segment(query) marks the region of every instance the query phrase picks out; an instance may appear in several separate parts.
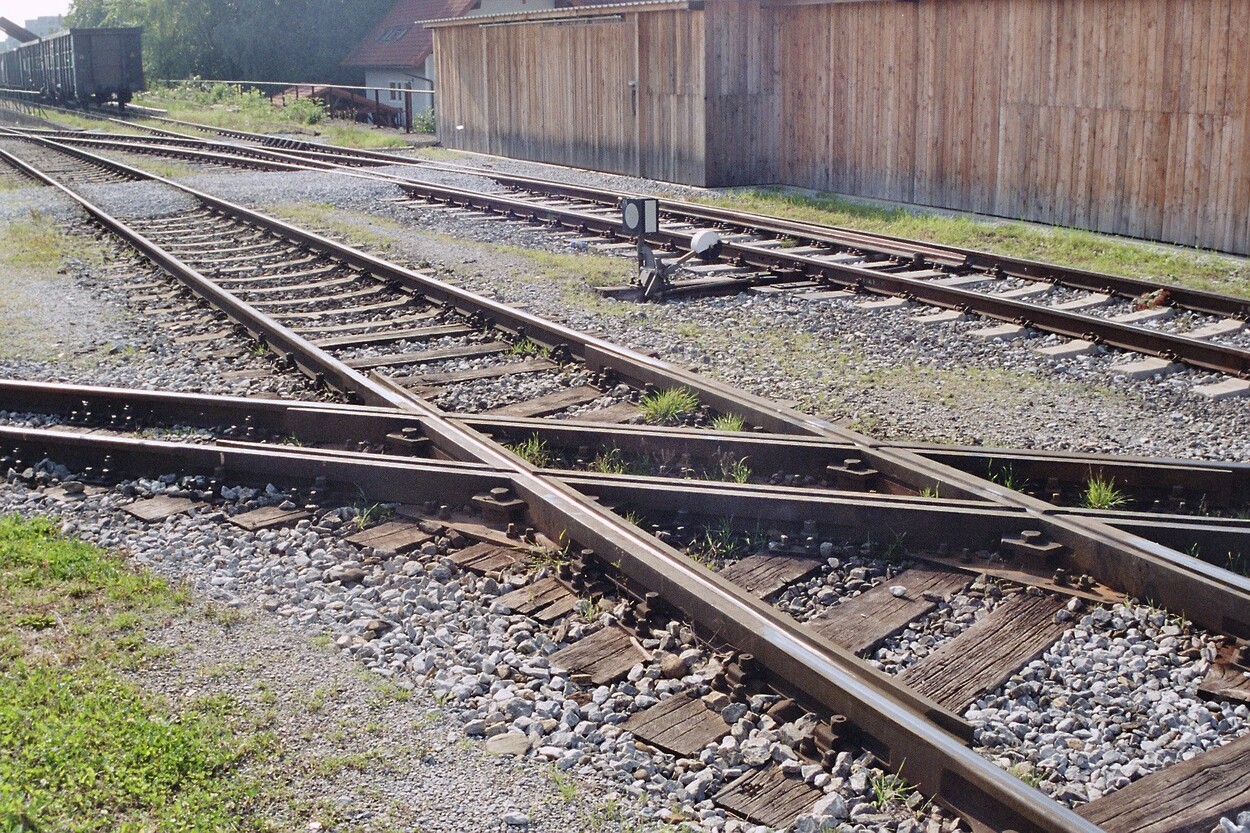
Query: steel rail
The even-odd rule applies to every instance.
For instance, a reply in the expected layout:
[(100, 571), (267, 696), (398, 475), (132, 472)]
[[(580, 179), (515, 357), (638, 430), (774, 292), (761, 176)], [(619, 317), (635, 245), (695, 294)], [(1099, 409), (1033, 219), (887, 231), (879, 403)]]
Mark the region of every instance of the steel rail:
[[(1025, 279), (1045, 281), (1063, 286), (1127, 298), (1135, 298), (1160, 289), (1169, 291), (1169, 304), (1194, 311), (1246, 320), (1250, 317), (1250, 300), (1186, 287), (1062, 266), (1028, 259), (843, 227), (820, 225), (743, 211), (669, 199), (659, 199), (659, 211), (690, 221), (739, 227), (811, 243), (881, 252), (892, 257), (909, 258), (919, 254), (932, 261), (953, 267), (963, 267)], [(479, 175), (512, 187), (601, 203), (606, 208), (614, 206), (624, 194), (608, 190), (481, 170)]]
[[(433, 500), (463, 504), (495, 487), (511, 485), (511, 473), (479, 464), (398, 457), (394, 455), (226, 440), (194, 443), (68, 432), (60, 429), (0, 426), (0, 447), (10, 453), (31, 454), (79, 464), (101, 464), (115, 476), (212, 470), (255, 478), (312, 482), (324, 477), (333, 484), (363, 489), (373, 498), (405, 503)], [(717, 483), (692, 484), (669, 479), (587, 474), (583, 472), (545, 471), (540, 475), (555, 477), (596, 498), (627, 502), (651, 511), (688, 513), (691, 521), (734, 514), (767, 522), (817, 525), (823, 533), (854, 536), (879, 531), (881, 523), (919, 543), (936, 548), (956, 533), (966, 543), (977, 538), (990, 542), (1018, 528), (1018, 519), (1010, 509), (988, 509), (976, 502), (940, 501)], [(147, 406), (197, 409), (195, 414), (237, 417), (248, 410), (250, 400), (168, 394)], [(265, 404), (270, 416), (296, 416), (302, 425), (343, 416), (343, 406), (302, 406), (273, 400)], [(1029, 570), (1028, 565), (948, 564), (969, 573), (1014, 571), (1007, 576), (1045, 586), (1045, 570)], [(354, 417), (411, 423), (411, 415), (389, 409), (355, 409)], [(1117, 594), (1051, 586), (1055, 590), (1099, 602), (1116, 601)], [(121, 401), (141, 403), (145, 392), (119, 390)], [(909, 554), (924, 561), (931, 557), (924, 552)], [(1240, 535), (1250, 531), (1250, 524), (1243, 524)]]
[[(1004, 539), (1017, 536), (1022, 528), (1021, 510), (973, 501), (877, 494), (797, 487), (787, 487), (550, 469), (547, 473), (614, 507), (635, 509), (653, 517), (674, 519), (660, 527), (680, 523), (712, 522), (729, 516), (744, 524), (759, 521), (817, 530), (822, 538), (840, 540), (871, 540), (887, 534), (908, 548), (909, 553), (922, 560), (949, 546), (995, 552)], [(1250, 521), (1073, 508), (1064, 510), (1060, 516), (1078, 522), (1095, 519), (1110, 526), (1133, 529), (1134, 533), (1169, 546), (1199, 544), (1234, 561), (1250, 557)], [(1029, 582), (1059, 592), (1080, 595), (1077, 591), (1050, 583), (1059, 562), (1040, 557), (987, 562), (975, 560), (951, 565), (973, 573), (1007, 567), (1033, 578)], [(1122, 596), (1104, 586), (1098, 599), (1116, 601)], [(1179, 611), (1187, 611), (1201, 601), (1193, 600)]]
[(121, 436), (103, 436), (45, 429), (0, 426), (0, 447), (50, 457), (66, 464), (99, 465), (103, 460), (114, 475), (149, 476), (154, 472), (211, 472), (217, 469), (251, 478), (284, 479), (313, 483), (324, 477), (345, 487), (357, 487), (372, 495), (384, 496), (389, 501), (412, 503), (428, 501), (467, 503), (476, 495), (511, 484), (511, 475), (486, 466), (455, 461), (405, 459), (386, 455), (318, 453), (297, 453), (275, 446), (172, 442)]
[[(639, 386), (680, 384), (697, 393), (702, 401), (723, 412), (741, 414), (750, 422), (781, 433), (804, 433), (843, 439), (858, 446), (870, 466), (917, 489), (938, 487), (952, 497), (969, 496), (1026, 509), (1030, 527), (1068, 548), (1071, 567), (1134, 596), (1178, 609), (1187, 609), (1194, 597), (1207, 602), (1192, 613), (1195, 623), (1212, 630), (1250, 637), (1250, 590), (1245, 579), (1207, 564), (1192, 556), (1094, 520), (1063, 517), (1060, 508), (967, 473), (855, 433), (659, 361), (478, 296), (425, 275), (401, 269), (382, 260), (273, 219), (158, 177), (152, 177), (225, 212), (250, 218), (252, 222), (308, 246), (335, 253), (335, 257), (465, 313), (483, 318), (484, 322), (554, 347), (562, 345), (594, 370), (609, 370)], [(407, 393), (393, 386), (389, 396), (367, 400), (370, 404), (408, 400)], [(84, 158), (98, 158), (84, 151), (33, 138)], [(373, 398), (383, 380), (374, 379), (368, 390)], [(285, 355), (299, 366), (297, 353), (288, 346)], [(142, 174), (131, 167), (103, 160), (107, 165)], [(462, 448), (459, 459), (481, 459)], [(443, 442), (456, 445), (454, 431)], [(341, 371), (325, 378), (343, 378)]]
[[(356, 443), (397, 448), (396, 453), (411, 457), (417, 438), (424, 439), (419, 418), (397, 409), (0, 380), (0, 409), (75, 417), (69, 424), (133, 431), (142, 427), (186, 425), (222, 431), (233, 438), (216, 442), (262, 442), (275, 437), (342, 446), (348, 454)], [(944, 543), (994, 550), (1003, 536), (1020, 532), (1022, 510), (1015, 508), (990, 509), (985, 503), (905, 494), (893, 496), (820, 487), (776, 486), (631, 475), (600, 475), (584, 470), (554, 468), (543, 472), (566, 481), (590, 483), (584, 491), (670, 517), (678, 508), (699, 516), (726, 516), (829, 527), (831, 516), (823, 509), (798, 515), (801, 506), (857, 504), (881, 508), (880, 521), (896, 534), (907, 534), (908, 544), (937, 545)], [(814, 457), (819, 464), (855, 450), (851, 446), (812, 438), (653, 427), (635, 428), (613, 436), (611, 447), (631, 449), (662, 446), (688, 448), (701, 446), (758, 459), (781, 452), (788, 462)], [(1175, 548), (1199, 544), (1206, 553), (1250, 554), (1250, 520), (1064, 507), (1064, 516), (1095, 518)], [(499, 428), (560, 438), (562, 443), (589, 441), (603, 448), (613, 429), (590, 423), (484, 418), (453, 414), (448, 417), (498, 442)], [(925, 521), (918, 529), (913, 522), (887, 523), (887, 512), (905, 512), (914, 506), (927, 519), (948, 511), (956, 516), (953, 522)], [(1126, 468), (1144, 473), (1155, 464), (1166, 474), (1188, 474), (1184, 461), (1145, 460)], [(973, 537), (967, 517), (990, 512), (997, 519), (989, 534)], [(839, 518), (837, 535), (879, 533), (880, 526), (858, 526), (851, 534)], [(1227, 466), (1200, 466), (1198, 471), (1221, 477), (1231, 471)], [(657, 504), (654, 497), (661, 493), (673, 495)], [(1242, 476), (1250, 474), (1250, 466), (1240, 466)], [(751, 506), (766, 508), (752, 514), (746, 512)]]
[[(189, 146), (192, 142), (184, 141), (164, 143), (120, 141), (115, 137), (106, 137), (73, 134), (53, 136), (62, 143), (126, 152), (148, 153), (158, 155), (185, 157), (191, 160), (236, 167), (246, 166), (271, 171), (333, 170), (339, 166), (308, 159), (293, 164), (288, 156), (268, 150), (235, 146), (228, 152), (204, 150)], [(124, 147), (110, 147), (119, 144)], [(211, 145), (219, 148), (223, 145)]]
[[(613, 448), (641, 454), (671, 453), (676, 457), (683, 453), (705, 460), (719, 454), (750, 458), (754, 471), (824, 476), (829, 465), (839, 465), (861, 451), (853, 442), (810, 436), (647, 425), (611, 424), (579, 421), (576, 417), (557, 421), (532, 418), (502, 417), (486, 414), (457, 415), (475, 429), (493, 435), (504, 435), (510, 443), (535, 434), (557, 448), (576, 449), (583, 445), (595, 450)], [(1175, 488), (1203, 493), (1223, 504), (1243, 502), (1250, 508), (1250, 463), (1128, 456), (893, 442), (888, 445), (973, 474), (991, 473), (995, 465), (1010, 468), (1016, 481), (1036, 481), (1040, 489), (1053, 477), (1062, 485), (1085, 484), (1092, 475), (1114, 480), (1119, 486), (1169, 496)], [(908, 484), (882, 477), (872, 482), (874, 490), (919, 492)]]
[[(935, 794), (969, 819), (976, 830), (1065, 831), (1096, 832), (1099, 828), (1028, 787), (967, 748), (955, 736), (930, 724), (931, 714), (923, 717), (826, 659), (820, 643), (802, 628), (774, 616), (780, 629), (775, 631), (760, 621), (751, 621), (764, 628), (743, 643), (734, 638), (742, 628), (742, 618), (758, 620), (759, 603), (722, 580), (717, 595), (726, 603), (713, 620), (699, 619), (697, 625), (751, 652), (779, 642), (792, 642), (799, 653), (784, 680), (814, 694), (817, 700), (836, 700), (852, 708), (838, 712), (869, 733), (869, 744), (880, 757), (896, 766), (903, 764), (899, 755), (906, 749), (909, 776), (928, 794)], [(406, 493), (396, 494), (391, 484), (412, 482), (395, 475), (409, 465), (426, 477), (423, 495), (442, 482), (430, 477), (434, 467), (403, 463), (392, 464), (382, 476), (368, 474), (376, 461), (358, 462), (346, 476), (338, 472), (352, 463), (339, 456), (165, 443), (0, 427), (0, 443), (40, 453), (49, 446), (69, 450), (70, 459), (153, 460), (185, 470), (189, 460), (209, 469), (225, 468), (266, 476), (276, 469), (309, 479), (319, 476), (339, 482), (354, 482), (357, 477), (378, 485), (378, 496), (410, 501)], [(677, 595), (697, 608), (709, 607), (686, 597), (691, 591), (679, 584), (667, 586), (669, 599)], [(646, 580), (708, 578), (695, 573), (686, 577), (637, 575), (624, 570), (645, 586), (657, 586)], [(702, 568), (691, 564), (693, 570), (712, 575)], [(767, 663), (767, 653), (759, 655)]]
[[(108, 406), (132, 405), (152, 410), (159, 418), (199, 414), (201, 425), (215, 417), (235, 419), (249, 409), (258, 416), (286, 417), (297, 413), (336, 413), (355, 418), (356, 429), (371, 435), (412, 425), (403, 412), (384, 406), (375, 407), (324, 402), (228, 396), (0, 379), (0, 399), (16, 410), (38, 411), (49, 404), (67, 410), (83, 400), (103, 400)], [(859, 449), (854, 443), (815, 436), (726, 431), (657, 425), (608, 424), (570, 419), (556, 421), (532, 418), (494, 416), (489, 414), (453, 413), (448, 415), (487, 435), (504, 430), (511, 434), (538, 433), (569, 447), (577, 444), (606, 445), (614, 441), (645, 450), (647, 444), (677, 447), (713, 446), (778, 461), (785, 466), (816, 458), (817, 469)], [(1187, 488), (1223, 487), (1225, 479), (1250, 480), (1250, 464), (1229, 461), (1098, 454), (1084, 452), (896, 442), (889, 446), (963, 466), (994, 460), (1081, 469), (1110, 467), (1113, 474), (1143, 477), (1149, 472), (1160, 472), (1168, 482), (1183, 481)], [(791, 448), (796, 456), (774, 457), (774, 453), (788, 455)], [(317, 427), (315, 421), (299, 429)], [(279, 421), (276, 431), (288, 427)]]
[[(122, 151), (131, 149), (160, 155), (171, 148), (183, 149), (187, 152), (222, 156), (223, 160), (260, 162), (271, 161), (280, 164), (272, 170), (331, 170), (344, 167), (344, 156), (340, 154), (299, 151), (290, 149), (276, 150), (266, 147), (216, 142), (144, 126), (144, 129), (158, 131), (157, 135), (111, 134), (86, 133), (80, 130), (21, 128), (23, 133), (56, 140), (65, 144), (90, 145)], [(292, 163), (292, 156), (299, 160)]]
[(144, 390), (0, 379), (0, 411), (53, 414), (74, 418), (65, 424), (126, 431), (128, 426), (148, 427), (154, 423), (169, 427), (182, 425), (204, 429), (219, 429), (245, 435), (295, 436), (310, 443), (384, 442), (389, 433), (421, 432), (421, 420), (407, 409), (302, 401)]
[[(1041, 305), (850, 264), (829, 263), (816, 257), (742, 242), (725, 241), (720, 258), (742, 265), (764, 269), (780, 274), (778, 280), (817, 279), (831, 286), (917, 300), (938, 307), (976, 313), (981, 316), (1168, 359), (1239, 377), (1250, 378), (1250, 350), (1210, 343), (1186, 336)], [(523, 200), (412, 181), (396, 182), (406, 191), (430, 201), (555, 224), (587, 232), (616, 233), (620, 225), (617, 217), (555, 206), (539, 205)], [(676, 249), (688, 249), (690, 234), (662, 229), (647, 240)], [(727, 291), (738, 291), (733, 285), (726, 283)]]
[[(305, 442), (385, 444), (389, 434), (420, 436), (420, 421), (397, 409), (321, 403), (144, 391), (0, 379), (0, 403), (6, 410), (73, 415), (83, 423), (101, 426), (146, 424), (154, 420), (166, 425), (187, 424), (202, 428), (231, 428), (252, 435), (265, 432), (277, 436), (295, 435)], [(447, 415), (495, 442), (514, 442), (535, 434), (556, 449), (587, 448), (589, 454), (609, 448), (640, 454), (679, 456), (683, 453), (701, 462), (725, 455), (750, 461), (756, 471), (825, 476), (829, 465), (840, 465), (859, 452), (854, 444), (819, 437), (616, 424), (464, 414)], [(1170, 496), (1178, 489), (1232, 501), (1250, 500), (1250, 464), (987, 448), (899, 444), (899, 448), (979, 474), (996, 464), (1009, 467), (1018, 480), (1058, 478), (1065, 484), (1082, 484), (1093, 471), (1127, 489)], [(917, 495), (915, 490), (882, 478), (871, 483), (871, 490)], [(1126, 518), (1162, 513), (1125, 512)]]
[[(692, 618), (699, 627), (757, 656), (770, 673), (798, 687), (815, 703), (843, 716), (866, 732), (875, 753), (895, 767), (905, 759), (916, 769), (910, 774), (924, 793), (938, 797), (982, 831), (1015, 827), (1019, 832), (1090, 833), (1099, 829), (1069, 809), (1051, 801), (969, 749), (955, 734), (963, 722), (940, 706), (891, 681), (833, 643), (798, 624), (555, 479), (545, 477), (469, 429), (457, 425), (427, 403), (387, 387), (383, 380), (335, 370), (336, 360), (214, 286), (202, 276), (70, 189), (52, 182), (101, 223), (160, 264), (195, 292), (250, 327), (256, 326), (268, 343), (286, 347), (293, 360), (305, 367), (324, 366), (368, 402), (406, 407), (421, 416), (423, 427), (436, 445), (459, 459), (512, 471), (513, 488), (526, 502), (536, 525), (558, 538), (562, 531), (643, 586), (655, 589), (665, 601)], [(200, 198), (213, 207), (321, 245), (343, 257), (422, 282), (420, 277), (251, 211), (157, 177), (149, 178)], [(445, 285), (440, 291), (467, 301), (467, 293)]]

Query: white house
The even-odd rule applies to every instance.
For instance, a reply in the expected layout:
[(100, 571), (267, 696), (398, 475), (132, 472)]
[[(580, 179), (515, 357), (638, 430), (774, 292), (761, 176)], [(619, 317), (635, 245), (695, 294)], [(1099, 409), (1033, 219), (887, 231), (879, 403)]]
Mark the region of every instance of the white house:
[[(399, 0), (343, 61), (343, 65), (364, 69), (366, 87), (379, 87), (380, 102), (403, 111), (405, 107), (405, 92), (411, 90), (414, 116), (436, 108), (436, 95), (427, 92), (435, 88), (432, 33), (421, 25), (423, 21), (442, 19), (473, 13), (498, 13), (576, 5), (572, 0)], [(372, 99), (376, 92), (371, 91), (367, 94)]]

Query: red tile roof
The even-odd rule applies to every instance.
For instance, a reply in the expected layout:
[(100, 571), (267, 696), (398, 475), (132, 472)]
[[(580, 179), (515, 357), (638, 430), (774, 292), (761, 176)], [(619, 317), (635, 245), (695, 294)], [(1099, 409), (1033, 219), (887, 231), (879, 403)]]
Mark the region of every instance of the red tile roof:
[(433, 48), (433, 34), (415, 21), (421, 21), (460, 16), (473, 6), (477, 0), (398, 0), (391, 9), (343, 61), (344, 65), (362, 67), (395, 67), (418, 68), (431, 53)]

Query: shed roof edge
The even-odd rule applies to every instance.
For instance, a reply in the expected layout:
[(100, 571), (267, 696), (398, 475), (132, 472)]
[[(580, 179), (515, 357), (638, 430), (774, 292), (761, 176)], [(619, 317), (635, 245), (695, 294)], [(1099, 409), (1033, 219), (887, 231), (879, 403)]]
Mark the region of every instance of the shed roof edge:
[(625, 13), (638, 13), (654, 11), (701, 10), (704, 6), (704, 0), (642, 0), (638, 2), (612, 3), (536, 11), (473, 15), (417, 22), (429, 29), (474, 25), (537, 22), (600, 16), (616, 12)]

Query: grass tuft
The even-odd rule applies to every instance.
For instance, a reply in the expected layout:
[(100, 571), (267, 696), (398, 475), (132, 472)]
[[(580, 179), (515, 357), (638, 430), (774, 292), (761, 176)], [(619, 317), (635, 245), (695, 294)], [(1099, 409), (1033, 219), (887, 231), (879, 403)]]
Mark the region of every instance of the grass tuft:
[(568, 803), (574, 800), (577, 796), (579, 791), (577, 782), (568, 774), (559, 770), (555, 766), (551, 766), (548, 770), (548, 776), (555, 787), (559, 796), (564, 803)]
[(711, 420), (710, 427), (714, 430), (732, 432), (740, 432), (745, 430), (745, 421), (739, 414), (727, 413), (718, 415)]
[(716, 462), (721, 475), (726, 481), (740, 484), (748, 482), (752, 473), (752, 469), (747, 463), (748, 457), (735, 458), (731, 453), (716, 455)]
[(1026, 481), (1015, 474), (1012, 463), (1005, 463), (996, 467), (992, 458), (988, 465), (987, 479), (1012, 491), (1022, 491)]
[(588, 470), (604, 474), (631, 474), (631, 467), (622, 450), (616, 447), (612, 447), (599, 453), (588, 465)]
[(1108, 510), (1124, 506), (1131, 502), (1127, 494), (1122, 490), (1116, 488), (1114, 478), (1104, 479), (1100, 476), (1091, 476), (1086, 485), (1086, 489), (1082, 496), (1082, 504), (1088, 508), (1103, 510)]
[(556, 458), (547, 443), (535, 433), (518, 443), (504, 445), (507, 449), (537, 468), (549, 468), (556, 462)]
[(671, 426), (680, 424), (696, 412), (700, 405), (697, 395), (686, 388), (671, 388), (660, 391), (655, 391), (643, 397), (639, 404), (646, 422), (656, 425)]
[(531, 357), (546, 358), (550, 356), (550, 349), (543, 346), (528, 338), (523, 338), (512, 345), (506, 352), (507, 356), (518, 358), (527, 358)]
[(872, 802), (875, 807), (884, 810), (896, 802), (905, 801), (911, 793), (915, 792), (916, 787), (910, 784), (903, 778), (900, 767), (899, 773), (882, 773), (873, 775), (870, 780), (870, 787), (873, 795)]

